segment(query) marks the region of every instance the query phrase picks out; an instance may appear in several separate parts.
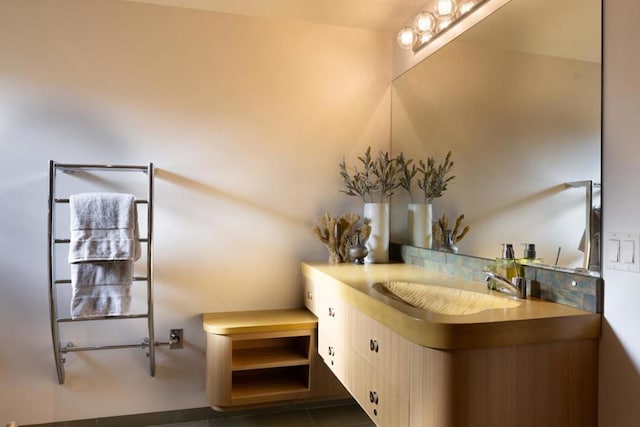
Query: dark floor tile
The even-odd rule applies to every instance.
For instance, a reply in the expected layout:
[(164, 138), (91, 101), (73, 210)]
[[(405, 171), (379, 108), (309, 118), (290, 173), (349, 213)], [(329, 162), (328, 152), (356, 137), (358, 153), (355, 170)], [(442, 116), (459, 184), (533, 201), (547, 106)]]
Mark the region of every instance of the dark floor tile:
[(64, 422), (49, 423), (37, 424), (33, 424), (24, 427), (97, 427), (96, 419), (88, 419), (86, 420), (80, 420)]
[(131, 415), (119, 417), (115, 417), (101, 418), (97, 420), (96, 427), (144, 427), (180, 423), (185, 423), (195, 421), (206, 420), (207, 416), (207, 408), (196, 408), (177, 411), (158, 412), (145, 414)]
[(161, 424), (163, 425), (147, 426), (150, 427), (208, 427), (209, 425), (207, 420), (202, 420), (200, 421), (196, 421), (183, 423)]
[(333, 427), (338, 426), (342, 427), (363, 426), (373, 425), (373, 422), (359, 406), (355, 404), (351, 404), (349, 405), (337, 406), (313, 409), (310, 409), (309, 412), (314, 422), (316, 427)]
[(305, 410), (298, 410), (296, 411), (246, 416), (228, 417), (213, 419), (209, 420), (209, 427), (313, 427), (314, 425), (309, 413)]

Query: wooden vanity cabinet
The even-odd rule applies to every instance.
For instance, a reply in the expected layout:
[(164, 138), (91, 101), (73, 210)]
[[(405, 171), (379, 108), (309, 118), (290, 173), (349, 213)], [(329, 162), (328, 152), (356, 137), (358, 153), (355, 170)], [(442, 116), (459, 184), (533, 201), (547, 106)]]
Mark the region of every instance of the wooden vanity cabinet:
[(595, 427), (597, 418), (597, 340), (589, 339), (498, 348), (442, 351), (414, 344), (344, 301), (335, 290), (322, 284), (322, 289), (315, 288), (313, 294), (319, 319), (319, 352), (326, 364), (378, 426), (453, 427), (496, 427), (516, 425), (520, 427)]
[[(311, 268), (305, 276), (305, 305), (318, 315), (319, 351), (324, 361), (378, 426), (411, 427), (597, 427), (598, 338), (586, 333), (581, 338), (540, 340), (516, 345), (493, 345), (489, 348), (482, 348), (482, 341), (459, 349), (454, 346), (444, 350), (424, 346), (410, 341), (382, 323), (392, 320), (401, 328), (407, 326), (387, 309), (371, 303), (363, 292), (321, 275), (314, 276)], [(576, 315), (576, 323), (566, 322), (565, 328), (586, 328)], [(367, 277), (364, 270), (356, 270), (352, 277)], [(523, 333), (517, 327), (509, 333)], [(496, 322), (496, 330), (506, 325)], [(345, 274), (342, 269), (337, 269), (337, 274)]]

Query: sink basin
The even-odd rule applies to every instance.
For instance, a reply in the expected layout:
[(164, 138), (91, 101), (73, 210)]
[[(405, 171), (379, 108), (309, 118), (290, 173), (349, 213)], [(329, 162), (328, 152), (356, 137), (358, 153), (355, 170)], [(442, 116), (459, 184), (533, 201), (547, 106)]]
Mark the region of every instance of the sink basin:
[(521, 303), (506, 296), (499, 296), (460, 289), (411, 282), (393, 281), (377, 282), (373, 285), (374, 289), (388, 297), (401, 301), (413, 307), (441, 314), (454, 315), (463, 315), (472, 314), (491, 309), (505, 309), (518, 307)]

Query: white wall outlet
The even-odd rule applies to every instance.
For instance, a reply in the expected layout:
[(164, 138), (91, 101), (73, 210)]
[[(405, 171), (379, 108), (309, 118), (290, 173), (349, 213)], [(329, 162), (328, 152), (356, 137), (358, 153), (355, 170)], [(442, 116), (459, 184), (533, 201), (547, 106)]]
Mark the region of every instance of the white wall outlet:
[(604, 250), (605, 266), (608, 269), (633, 272), (640, 272), (640, 233), (626, 232), (607, 232), (606, 237)]

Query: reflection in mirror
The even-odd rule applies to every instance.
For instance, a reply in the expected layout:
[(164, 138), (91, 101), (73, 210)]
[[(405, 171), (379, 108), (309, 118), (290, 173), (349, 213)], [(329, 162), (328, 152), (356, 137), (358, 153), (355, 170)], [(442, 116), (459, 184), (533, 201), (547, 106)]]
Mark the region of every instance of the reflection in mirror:
[[(579, 268), (585, 266), (584, 239), (587, 215), (591, 219), (591, 209), (587, 212), (585, 189), (565, 184), (580, 181), (601, 182), (601, 66), (600, 62), (601, 2), (594, 0), (513, 0), (455, 40), (396, 79), (392, 86), (392, 153), (419, 160), (432, 156), (442, 160), (450, 149), (453, 153), (455, 179), (447, 192), (433, 203), (434, 220), (444, 214), (453, 219), (462, 213), (472, 229), (458, 245), (460, 253), (493, 259), (500, 255), (501, 243), (513, 243), (517, 258), (523, 254), (521, 243), (534, 243), (545, 264)], [(398, 190), (392, 201), (391, 239), (397, 242), (407, 242), (407, 205), (410, 201), (406, 193)], [(595, 185), (590, 207), (600, 207), (600, 189)], [(599, 271), (599, 260), (591, 258), (590, 267)]]

